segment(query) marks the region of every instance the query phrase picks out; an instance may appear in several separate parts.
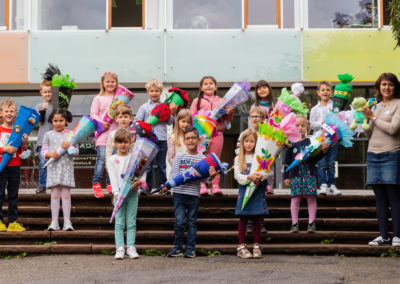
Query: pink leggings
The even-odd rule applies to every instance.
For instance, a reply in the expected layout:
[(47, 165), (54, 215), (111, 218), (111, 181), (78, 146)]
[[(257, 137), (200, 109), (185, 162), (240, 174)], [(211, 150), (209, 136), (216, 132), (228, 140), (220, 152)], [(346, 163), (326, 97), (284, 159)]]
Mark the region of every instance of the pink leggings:
[[(309, 219), (309, 223), (311, 223), (315, 221), (316, 215), (317, 210), (316, 197), (315, 195), (306, 195), (307, 202), (308, 206)], [(298, 216), (301, 199), (301, 196), (295, 196), (291, 198), (291, 209), (290, 207), (292, 222), (293, 224), (298, 222)]]
[(260, 222), (260, 215), (241, 215), (240, 218), (238, 228), (239, 245), (245, 244), (246, 225), (247, 225), (249, 217), (252, 221), (253, 225), (253, 231), (254, 243), (255, 243), (259, 244), (260, 242), (261, 227)]
[(71, 202), (70, 192), (70, 188), (69, 187), (61, 186), (56, 186), (51, 188), (51, 205), (52, 221), (58, 221), (60, 205), (60, 198), (62, 201), (62, 205), (64, 221), (66, 220), (70, 220)]
[[(211, 139), (210, 145), (207, 154), (214, 152), (217, 156), (219, 159), (221, 156), (223, 145), (224, 138), (222, 132), (218, 132), (218, 135)], [(219, 186), (220, 176), (221, 175), (217, 175), (212, 181), (212, 185), (216, 185)]]

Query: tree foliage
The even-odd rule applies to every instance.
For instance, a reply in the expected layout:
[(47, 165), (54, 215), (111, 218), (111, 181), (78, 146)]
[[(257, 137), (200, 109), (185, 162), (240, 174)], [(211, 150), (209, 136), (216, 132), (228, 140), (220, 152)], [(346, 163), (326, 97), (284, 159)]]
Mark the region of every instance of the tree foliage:
[(392, 0), (391, 3), (391, 13), (390, 15), (391, 19), (391, 23), (393, 35), (396, 41), (396, 45), (395, 48), (396, 48), (400, 47), (400, 0)]

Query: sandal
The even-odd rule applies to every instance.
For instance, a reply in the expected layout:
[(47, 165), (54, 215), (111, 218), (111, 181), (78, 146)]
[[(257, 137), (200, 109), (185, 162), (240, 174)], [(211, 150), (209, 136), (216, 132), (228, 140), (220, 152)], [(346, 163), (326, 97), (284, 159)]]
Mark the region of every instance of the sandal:
[(246, 244), (242, 244), (237, 247), (237, 256), (239, 256), (239, 257), (244, 259), (248, 259), (253, 257), (251, 253), (250, 253), (246, 247)]
[(253, 258), (261, 258), (262, 256), (262, 252), (260, 246), (258, 244), (254, 244), (253, 247)]

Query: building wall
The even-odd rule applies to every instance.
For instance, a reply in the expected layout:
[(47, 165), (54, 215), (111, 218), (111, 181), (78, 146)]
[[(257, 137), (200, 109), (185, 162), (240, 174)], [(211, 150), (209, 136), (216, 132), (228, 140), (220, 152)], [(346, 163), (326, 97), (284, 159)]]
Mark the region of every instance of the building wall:
[(97, 83), (100, 76), (104, 71), (111, 70), (118, 72), (122, 82), (144, 82), (155, 77), (167, 82), (187, 82), (198, 83), (201, 77), (207, 74), (214, 75), (219, 82), (230, 82), (246, 78), (250, 81), (265, 79), (271, 82), (337, 80), (336, 74), (347, 72), (355, 75), (355, 81), (374, 81), (381, 72), (393, 72), (399, 75), (400, 57), (400, 49), (394, 50), (395, 43), (390, 30), (345, 30), (198, 30), (194, 31), (182, 30), (153, 31), (149, 30), (69, 31), (5, 32), (0, 32), (0, 83), (40, 83), (41, 75), (48, 63), (57, 64), (64, 73), (70, 74), (79, 83)]

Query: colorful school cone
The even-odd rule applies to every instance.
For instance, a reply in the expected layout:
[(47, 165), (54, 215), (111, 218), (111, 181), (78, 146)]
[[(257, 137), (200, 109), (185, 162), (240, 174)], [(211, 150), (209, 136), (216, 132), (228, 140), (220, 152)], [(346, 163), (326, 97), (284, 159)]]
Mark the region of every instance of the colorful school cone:
[[(63, 155), (67, 152), (70, 154), (73, 154), (75, 150), (73, 146), (79, 143), (88, 137), (95, 132), (96, 128), (96, 125), (101, 124), (100, 122), (85, 115), (84, 115), (78, 123), (74, 128), (68, 135), (67, 137), (67, 141), (71, 143), (71, 147), (69, 149), (65, 149), (61, 147), (58, 147), (56, 151), (57, 151), (59, 157)], [(44, 168), (48, 166), (50, 164), (55, 160), (54, 158), (50, 158), (43, 167)]]
[[(119, 84), (114, 94), (113, 100), (112, 101), (103, 119), (103, 123), (104, 122), (111, 124), (112, 122), (115, 118), (115, 114), (116, 110), (119, 105), (127, 104), (135, 97), (134, 93), (129, 90), (123, 86)], [(102, 133), (105, 131), (101, 123), (97, 128), (96, 130), (96, 134), (94, 138), (95, 139)]]
[(136, 135), (147, 139), (154, 143), (158, 143), (158, 141), (159, 141), (157, 136), (149, 123), (141, 121), (135, 121), (129, 128), (131, 135)]
[(178, 109), (187, 107), (189, 103), (189, 99), (186, 91), (178, 88), (172, 88), (167, 91), (171, 93), (164, 102), (160, 104), (153, 108), (151, 112), (151, 116), (148, 121), (151, 125), (155, 125), (159, 122), (165, 121), (171, 116), (171, 111), (170, 106), (174, 105), (178, 107)]
[(222, 174), (225, 175), (228, 168), (228, 163), (221, 163), (217, 156), (213, 152), (211, 154), (207, 156), (202, 160), (197, 163), (192, 167), (188, 169), (174, 178), (167, 181), (166, 183), (155, 190), (151, 193), (153, 194), (160, 191), (164, 186), (168, 189), (184, 184), (199, 180), (204, 179), (209, 177), (209, 170), (212, 165), (216, 171), (221, 171)]
[(137, 137), (134, 147), (131, 153), (130, 159), (127, 170), (123, 176), (122, 175), (123, 180), (120, 188), (117, 201), (115, 203), (113, 212), (111, 217), (110, 222), (111, 223), (121, 207), (127, 196), (134, 182), (142, 176), (151, 163), (155, 157), (159, 150), (158, 146), (154, 143), (145, 138)]
[(340, 74), (337, 76), (341, 83), (335, 86), (332, 100), (333, 104), (333, 112), (338, 113), (341, 111), (343, 111), (348, 104), (353, 90), (353, 87), (349, 84), (348, 83), (352, 81), (354, 78), (352, 75), (348, 74)]
[[(285, 144), (287, 140), (287, 136), (281, 128), (277, 128), (274, 126), (266, 122), (259, 125), (259, 130), (258, 137), (255, 149), (251, 168), (249, 173), (261, 172), (259, 173), (264, 173), (264, 179), (268, 178), (274, 175), (271, 171), (271, 167), (277, 157)], [(251, 181), (247, 186), (243, 201), (241, 210), (243, 210), (253, 194), (255, 190), (258, 185)]]
[(216, 121), (224, 115), (226, 114), (225, 107), (230, 107), (234, 109), (239, 105), (245, 103), (251, 97), (248, 92), (251, 87), (250, 83), (244, 80), (240, 82), (235, 82), (233, 85), (224, 96), (221, 102), (211, 111), (210, 117)]
[[(12, 131), (8, 139), (3, 145), (8, 145), (11, 141), (11, 146), (18, 148), (22, 145), (22, 139), (24, 134), (28, 134), (33, 130), (40, 120), (40, 116), (38, 112), (32, 108), (21, 105), (18, 112)], [(14, 154), (4, 153), (3, 152), (2, 157), (0, 164), (0, 173), (11, 159)]]
[(201, 141), (198, 148), (199, 152), (203, 153), (206, 149), (208, 142), (211, 138), (215, 136), (217, 127), (217, 122), (213, 119), (207, 116), (201, 112), (198, 112), (193, 114), (193, 126), (198, 130)]
[(325, 115), (325, 123), (321, 126), (323, 127), (310, 138), (310, 144), (301, 152), (296, 156), (294, 160), (289, 167), (284, 171), (287, 172), (294, 168), (304, 161), (318, 154), (321, 150), (322, 141), (323, 141), (331, 146), (339, 142), (339, 143), (345, 147), (351, 147), (352, 145), (351, 139), (354, 134), (348, 125), (340, 119), (340, 117), (332, 112)]
[(271, 125), (273, 125), (278, 128), (280, 124), (284, 117), (288, 115), (289, 113), (294, 112), (297, 114), (307, 115), (308, 110), (303, 104), (297, 96), (291, 95), (287, 89), (283, 88), (281, 91), (281, 95), (278, 97), (277, 102), (274, 108), (270, 114), (269, 123)]

